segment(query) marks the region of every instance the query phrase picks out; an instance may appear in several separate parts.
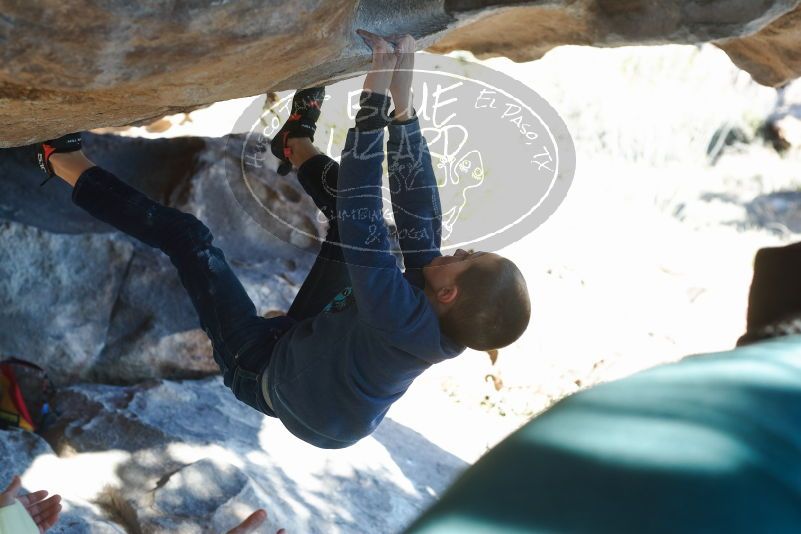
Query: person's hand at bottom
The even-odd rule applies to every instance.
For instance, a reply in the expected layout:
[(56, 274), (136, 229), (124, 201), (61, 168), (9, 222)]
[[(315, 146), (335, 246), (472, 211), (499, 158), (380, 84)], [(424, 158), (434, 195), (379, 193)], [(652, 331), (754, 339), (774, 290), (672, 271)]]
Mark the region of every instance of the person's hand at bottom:
[(8, 487), (0, 494), (0, 508), (14, 504), (14, 500), (19, 500), (39, 529), (40, 533), (43, 533), (56, 524), (62, 508), (60, 502), (62, 498), (58, 495), (53, 495), (48, 498), (48, 492), (44, 490), (37, 491), (26, 495), (18, 496), (21, 486), (21, 481), (19, 477), (15, 476)]
[[(267, 515), (266, 511), (259, 509), (252, 514), (239, 525), (230, 530), (227, 534), (250, 534), (255, 533), (256, 529), (260, 527), (267, 519)], [(275, 534), (286, 534), (286, 530), (282, 528)]]

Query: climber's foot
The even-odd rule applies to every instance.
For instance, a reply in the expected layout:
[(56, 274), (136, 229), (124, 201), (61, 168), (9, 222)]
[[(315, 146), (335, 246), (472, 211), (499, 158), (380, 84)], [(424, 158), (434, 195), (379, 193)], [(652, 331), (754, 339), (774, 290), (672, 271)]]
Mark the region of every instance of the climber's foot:
[(286, 175), (292, 168), (292, 149), (288, 143), (288, 139), (301, 138), (307, 138), (313, 142), (317, 122), (325, 94), (325, 87), (314, 87), (297, 91), (293, 98), (290, 115), (286, 122), (276, 134), (271, 143), (271, 151), (281, 162), (277, 171), (279, 175)]
[(81, 133), (72, 133), (58, 138), (43, 142), (37, 146), (37, 162), (40, 169), (45, 176), (44, 181), (39, 185), (43, 185), (59, 174), (54, 169), (50, 159), (56, 154), (61, 154), (75, 152), (81, 150)]

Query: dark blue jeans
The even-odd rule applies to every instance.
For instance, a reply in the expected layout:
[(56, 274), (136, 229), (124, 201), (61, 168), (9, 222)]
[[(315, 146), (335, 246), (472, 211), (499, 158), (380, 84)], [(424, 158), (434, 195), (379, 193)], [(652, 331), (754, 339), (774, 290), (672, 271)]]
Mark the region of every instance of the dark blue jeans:
[(350, 283), (339, 243), (339, 234), (335, 219), (338, 164), (326, 156), (320, 155), (309, 160), (298, 170), (298, 180), (329, 220), (329, 231), (316, 260), (286, 316), (267, 319), (260, 315), (219, 248), (213, 246), (213, 236), (207, 227), (193, 215), (159, 204), (99, 167), (90, 168), (80, 176), (73, 192), (72, 201), (98, 219), (166, 254), (174, 265), (199, 317), (200, 324), (212, 342), (214, 357), (223, 374), (225, 385), (231, 388), (237, 399), (266, 414), (275, 416), (262, 395), (261, 377), (268, 367), (275, 342), (298, 321), (315, 316), (341, 289)]

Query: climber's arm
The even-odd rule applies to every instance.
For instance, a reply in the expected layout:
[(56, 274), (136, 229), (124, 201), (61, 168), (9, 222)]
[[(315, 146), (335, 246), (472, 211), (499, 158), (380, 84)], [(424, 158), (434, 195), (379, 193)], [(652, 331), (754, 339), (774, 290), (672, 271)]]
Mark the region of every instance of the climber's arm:
[(390, 88), (395, 104), (394, 119), (388, 127), (389, 135), (387, 150), (390, 187), (395, 224), (398, 232), (398, 239), (406, 268), (421, 268), (440, 255), (441, 229), (441, 209), (439, 193), (428, 147), (414, 112), (412, 86), (416, 41), (409, 35), (392, 37), (398, 61)]
[(394, 46), (397, 60), (389, 89), (395, 104), (394, 116), (395, 122), (401, 122), (409, 120), (415, 115), (413, 105), (412, 84), (414, 72), (414, 60), (416, 48), (416, 41), (410, 34), (389, 36), (388, 39)]
[(90, 168), (96, 166), (93, 162), (86, 157), (81, 150), (74, 152), (52, 154), (49, 159), (51, 165), (56, 175), (73, 187), (74, 187), (81, 175)]
[(356, 126), (348, 131), (346, 143), (342, 153), (338, 183), (337, 215), (344, 259), (347, 263), (360, 320), (378, 330), (389, 332), (404, 330), (420, 316), (418, 300), (402, 274), (389, 250), (390, 242), (383, 214), (382, 189), (384, 128), (388, 122), (389, 98), (387, 94), (395, 63), (395, 57), (388, 43), (378, 36), (360, 32), (373, 50), (373, 65), (365, 80), (360, 109), (356, 119)]
[(441, 233), (441, 207), (439, 193), (428, 147), (420, 129), (417, 117), (405, 123), (389, 125), (389, 138), (387, 149), (390, 189), (395, 223), (406, 269), (421, 268), (440, 255)]

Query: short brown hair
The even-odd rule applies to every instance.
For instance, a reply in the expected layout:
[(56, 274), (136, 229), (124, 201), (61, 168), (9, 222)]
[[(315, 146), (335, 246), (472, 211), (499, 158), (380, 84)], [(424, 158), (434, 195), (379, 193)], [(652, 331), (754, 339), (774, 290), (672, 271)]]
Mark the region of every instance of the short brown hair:
[(500, 256), (496, 262), (474, 263), (458, 276), (456, 283), (458, 291), (456, 300), (451, 308), (440, 317), (441, 330), (450, 338), (460, 344), (476, 350), (490, 350), (505, 347), (519, 338), (528, 326), (531, 312), (531, 307), (527, 287), (521, 272), (513, 262)]

